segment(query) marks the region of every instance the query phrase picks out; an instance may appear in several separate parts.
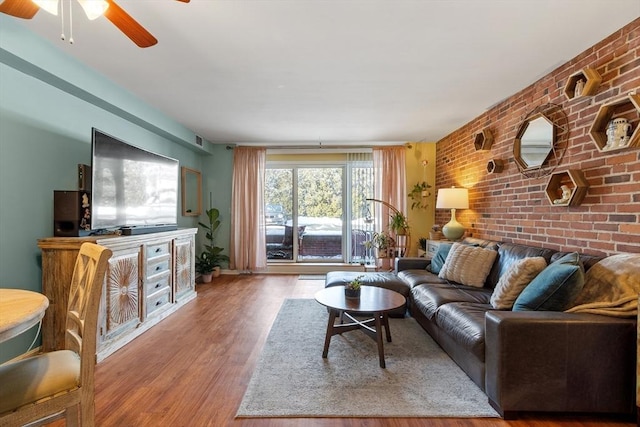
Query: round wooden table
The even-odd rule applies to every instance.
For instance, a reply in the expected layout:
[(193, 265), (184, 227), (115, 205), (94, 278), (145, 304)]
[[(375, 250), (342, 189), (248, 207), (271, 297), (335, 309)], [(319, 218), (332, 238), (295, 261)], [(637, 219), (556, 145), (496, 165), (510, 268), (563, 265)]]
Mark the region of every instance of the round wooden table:
[[(392, 342), (387, 313), (396, 308), (403, 306), (406, 302), (405, 297), (397, 292), (380, 287), (368, 286), (361, 286), (361, 295), (359, 299), (349, 299), (345, 298), (344, 286), (332, 286), (318, 291), (315, 295), (315, 300), (329, 309), (329, 316), (322, 358), (327, 358), (331, 337), (334, 335), (357, 329), (361, 330), (377, 342), (379, 356), (380, 368), (386, 368), (382, 336), (382, 327), (385, 329), (387, 342)], [(359, 320), (353, 316), (370, 314), (374, 317), (364, 320)], [(344, 317), (348, 318), (352, 322), (344, 323)], [(335, 324), (337, 318), (341, 319), (341, 323)]]
[(49, 304), (47, 297), (45, 295), (31, 291), (19, 289), (10, 289), (0, 288), (0, 342), (3, 342), (20, 334), (26, 331), (35, 325), (42, 319)]

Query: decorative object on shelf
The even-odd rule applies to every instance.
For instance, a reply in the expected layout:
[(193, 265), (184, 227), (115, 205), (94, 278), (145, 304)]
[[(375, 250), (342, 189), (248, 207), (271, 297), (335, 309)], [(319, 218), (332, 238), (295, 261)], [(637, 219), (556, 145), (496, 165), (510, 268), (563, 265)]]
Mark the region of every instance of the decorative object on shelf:
[(504, 161), (501, 159), (492, 159), (488, 162), (487, 167), (487, 172), (490, 174), (503, 172), (504, 168)]
[(432, 226), (432, 230), (429, 233), (429, 239), (432, 240), (443, 240), (444, 236), (439, 225), (438, 226), (437, 224)]
[(607, 143), (603, 149), (603, 150), (607, 150), (626, 147), (629, 143), (632, 132), (632, 127), (626, 118), (618, 118), (612, 119), (607, 127)]
[(426, 209), (429, 205), (426, 203), (427, 199), (431, 194), (428, 190), (432, 186), (424, 181), (421, 182), (416, 183), (411, 191), (408, 195), (412, 200), (411, 209), (417, 208), (422, 209)]
[(442, 232), (447, 239), (454, 241), (459, 239), (464, 235), (465, 229), (456, 219), (455, 213), (457, 209), (469, 209), (468, 192), (467, 188), (453, 188), (443, 188), (438, 191), (436, 207), (438, 209), (451, 209), (451, 220), (443, 227)]
[(561, 193), (561, 197), (553, 200), (553, 204), (567, 204), (570, 199), (572, 193), (572, 189), (568, 186), (566, 185), (561, 185), (560, 187)]
[(591, 126), (589, 133), (599, 152), (606, 152), (629, 148), (640, 147), (640, 96), (636, 92), (632, 92), (627, 95), (619, 99), (605, 103), (601, 105)]
[(569, 135), (568, 119), (561, 106), (549, 103), (537, 107), (526, 115), (517, 132), (513, 147), (514, 160), (522, 174), (530, 178), (539, 178), (551, 174), (556, 167), (561, 163), (566, 148)]
[(347, 283), (345, 286), (345, 298), (350, 299), (358, 299), (360, 298), (363, 275), (360, 275), (355, 278)]
[(574, 97), (578, 97), (582, 96), (582, 93), (584, 88), (585, 82), (583, 79), (579, 79), (576, 83), (574, 91)]
[(490, 150), (491, 147), (494, 140), (493, 135), (490, 129), (486, 128), (478, 132), (474, 137), (474, 147), (476, 151), (485, 150)]
[(589, 68), (585, 68), (573, 74), (568, 78), (563, 91), (566, 98), (570, 100), (595, 94), (602, 80), (601, 76), (596, 70)]
[(205, 212), (208, 219), (208, 224), (201, 222), (197, 223), (206, 230), (206, 238), (209, 243), (204, 245), (205, 250), (201, 254), (196, 256), (195, 265), (196, 272), (202, 274), (201, 278), (204, 283), (210, 282), (212, 277), (217, 277), (220, 273), (221, 263), (229, 261), (229, 257), (223, 253), (224, 248), (215, 246), (215, 235), (220, 225), (219, 210), (215, 208), (211, 208)]
[(581, 170), (574, 169), (561, 172), (557, 172), (552, 174), (546, 186), (545, 191), (546, 196), (550, 204), (554, 206), (576, 206), (580, 204), (584, 198), (589, 187), (589, 184)]

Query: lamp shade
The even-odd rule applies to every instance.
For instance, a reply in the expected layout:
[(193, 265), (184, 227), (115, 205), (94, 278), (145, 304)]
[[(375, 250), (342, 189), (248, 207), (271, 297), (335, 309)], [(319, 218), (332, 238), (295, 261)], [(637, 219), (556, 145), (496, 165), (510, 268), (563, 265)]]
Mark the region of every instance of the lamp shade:
[(468, 190), (465, 188), (442, 188), (438, 190), (436, 208), (441, 209), (469, 209)]

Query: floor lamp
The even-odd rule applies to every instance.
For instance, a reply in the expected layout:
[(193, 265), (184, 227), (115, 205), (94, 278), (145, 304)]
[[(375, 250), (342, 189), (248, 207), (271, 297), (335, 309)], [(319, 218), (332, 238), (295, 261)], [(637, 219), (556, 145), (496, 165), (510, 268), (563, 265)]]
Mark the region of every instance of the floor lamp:
[(464, 235), (465, 229), (456, 219), (455, 213), (457, 209), (469, 209), (468, 196), (468, 190), (465, 188), (443, 188), (438, 190), (436, 206), (437, 209), (451, 209), (451, 220), (443, 227), (442, 232), (447, 239), (454, 241), (459, 239)]

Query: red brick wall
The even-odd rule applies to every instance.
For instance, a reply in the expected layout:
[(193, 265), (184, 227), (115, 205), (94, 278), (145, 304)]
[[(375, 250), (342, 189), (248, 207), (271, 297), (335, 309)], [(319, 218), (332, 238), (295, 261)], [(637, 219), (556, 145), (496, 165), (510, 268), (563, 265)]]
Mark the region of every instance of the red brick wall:
[[(469, 188), (470, 209), (457, 212), (457, 218), (467, 229), (467, 234), (475, 237), (548, 247), (559, 250), (573, 250), (602, 255), (624, 252), (640, 252), (640, 149), (632, 148), (601, 154), (589, 134), (589, 129), (602, 103), (619, 99), (635, 89), (640, 95), (640, 22), (639, 18), (533, 84), (505, 100), (438, 142), (436, 156), (436, 188), (459, 186)], [(580, 206), (552, 206), (544, 193), (549, 177), (527, 178), (521, 174), (513, 159), (513, 142), (523, 118), (535, 108), (548, 103), (561, 105), (568, 119), (569, 135), (564, 156), (554, 172), (581, 169), (590, 185), (586, 196)], [(602, 77), (602, 82), (594, 96), (567, 100), (563, 92), (568, 77), (586, 67), (595, 68)], [(494, 142), (490, 151), (474, 151), (474, 135), (487, 127), (493, 132)], [(487, 174), (486, 167), (491, 158), (505, 160), (505, 168), (502, 173)], [(436, 224), (444, 225), (451, 218), (448, 211), (436, 210)], [(640, 117), (634, 112), (633, 127), (640, 126)]]

